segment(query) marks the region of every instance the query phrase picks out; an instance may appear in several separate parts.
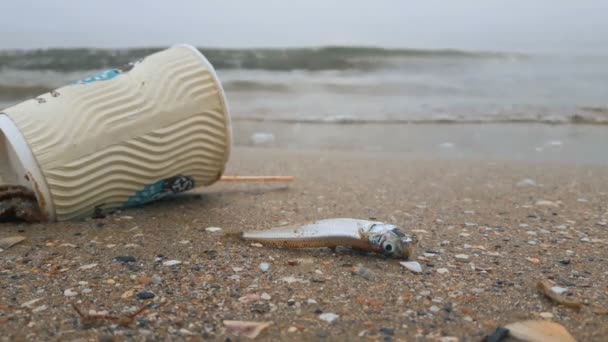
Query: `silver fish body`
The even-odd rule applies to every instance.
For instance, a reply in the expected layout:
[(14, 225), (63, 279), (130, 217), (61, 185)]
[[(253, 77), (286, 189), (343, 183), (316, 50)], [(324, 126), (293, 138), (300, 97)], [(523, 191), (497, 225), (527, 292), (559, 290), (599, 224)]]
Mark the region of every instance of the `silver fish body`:
[(241, 236), (242, 239), (259, 242), (266, 245), (290, 248), (310, 248), (325, 247), (334, 248), (338, 246), (342, 246), (379, 253), (389, 257), (408, 259), (411, 254), (416, 243), (416, 238), (403, 233), (398, 227), (380, 222), (347, 218), (337, 218), (319, 221), (307, 225), (280, 227), (262, 231), (243, 232)]

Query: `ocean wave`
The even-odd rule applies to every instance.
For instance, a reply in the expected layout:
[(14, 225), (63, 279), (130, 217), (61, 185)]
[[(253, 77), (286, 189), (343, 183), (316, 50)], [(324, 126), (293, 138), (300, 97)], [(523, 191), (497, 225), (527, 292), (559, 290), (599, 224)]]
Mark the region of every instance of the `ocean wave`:
[[(351, 47), (332, 46), (316, 48), (260, 49), (232, 49), (200, 48), (201, 51), (217, 69), (234, 69), (289, 70), (371, 70), (394, 64), (396, 61), (416, 59), (449, 59), (453, 60), (472, 59), (506, 59), (524, 56), (514, 54), (487, 52), (476, 52), (448, 49), (429, 50), (419, 49), (391, 49), (371, 47)], [(7, 68), (23, 70), (49, 70), (65, 72), (119, 67), (132, 61), (161, 50), (161, 48), (134, 48), (130, 49), (52, 49), (0, 51), (0, 68)]]
[(476, 117), (448, 116), (436, 116), (425, 118), (413, 118), (395, 119), (385, 118), (373, 119), (361, 118), (345, 115), (322, 117), (296, 118), (280, 118), (258, 117), (252, 116), (244, 117), (238, 116), (231, 119), (235, 122), (269, 122), (295, 124), (324, 124), (347, 125), (382, 124), (545, 124), (550, 125), (573, 124), (604, 125), (608, 125), (608, 115), (603, 116), (591, 115), (583, 112), (579, 112), (568, 116), (498, 116)]
[(290, 90), (288, 86), (284, 84), (274, 83), (270, 83), (254, 81), (244, 80), (233, 80), (233, 81), (222, 82), (224, 89), (230, 92), (245, 92), (256, 91), (279, 92), (287, 92)]

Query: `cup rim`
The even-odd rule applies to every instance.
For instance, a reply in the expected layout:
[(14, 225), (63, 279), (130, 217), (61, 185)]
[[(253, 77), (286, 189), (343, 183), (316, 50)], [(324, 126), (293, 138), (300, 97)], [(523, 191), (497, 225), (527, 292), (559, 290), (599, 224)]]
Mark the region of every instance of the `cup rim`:
[(43, 221), (55, 221), (56, 215), (54, 205), (48, 185), (42, 173), (39, 165), (31, 149), (22, 133), (10, 117), (6, 114), (0, 112), (0, 130), (5, 136), (7, 141), (13, 149), (19, 161), (26, 172), (24, 175), (18, 175), (25, 178), (30, 184), (31, 189), (35, 194), (39, 206), (44, 216)]

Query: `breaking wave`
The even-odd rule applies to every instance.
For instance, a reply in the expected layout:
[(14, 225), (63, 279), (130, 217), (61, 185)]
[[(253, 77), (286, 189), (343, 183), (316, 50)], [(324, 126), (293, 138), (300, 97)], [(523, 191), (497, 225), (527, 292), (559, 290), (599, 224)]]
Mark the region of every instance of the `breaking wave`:
[[(407, 49), (391, 49), (368, 47), (336, 47), (272, 49), (226, 49), (200, 48), (200, 50), (217, 69), (249, 69), (272, 70), (344, 70), (348, 69), (367, 70), (390, 66), (399, 60), (436, 58), (451, 59), (496, 59), (513, 58), (518, 55), (512, 54), (485, 52), (473, 52), (447, 49), (437, 50)], [(162, 49), (160, 48), (134, 48), (130, 49), (52, 49), (0, 51), (0, 67), (21, 70), (50, 70), (66, 72), (72, 71), (110, 68), (126, 64)]]
[[(585, 124), (608, 125), (608, 106), (605, 89), (608, 76), (608, 59), (603, 56), (558, 56), (452, 50), (391, 49), (368, 47), (334, 47), (315, 48), (259, 49), (200, 49), (216, 68), (228, 98), (235, 121), (258, 121), (324, 124), (415, 124), (500, 123)], [(133, 49), (52, 49), (0, 51), (0, 109), (110, 68), (118, 67), (160, 50), (160, 48), (137, 48)]]

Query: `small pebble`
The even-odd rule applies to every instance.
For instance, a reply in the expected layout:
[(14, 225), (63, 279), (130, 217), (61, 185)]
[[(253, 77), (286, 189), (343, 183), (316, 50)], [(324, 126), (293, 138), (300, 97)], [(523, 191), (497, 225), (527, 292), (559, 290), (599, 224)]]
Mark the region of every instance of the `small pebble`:
[(78, 293), (74, 291), (71, 290), (73, 289), (66, 289), (64, 292), (64, 296), (68, 297), (72, 297), (78, 295)]
[(540, 264), (541, 262), (539, 258), (531, 257), (527, 257), (526, 260), (533, 264)]
[(449, 270), (446, 268), (440, 268), (435, 271), (440, 274), (445, 274), (449, 273)]
[(259, 266), (260, 270), (263, 272), (267, 272), (269, 269), (270, 265), (267, 263), (261, 263)]
[(137, 293), (136, 297), (142, 300), (151, 299), (155, 297), (155, 294), (151, 292), (139, 292), (141, 293)]
[(554, 317), (554, 315), (552, 313), (548, 312), (542, 312), (539, 314), (542, 318), (549, 319), (550, 319)]
[(394, 336), (394, 329), (388, 328), (380, 328), (379, 330), (383, 335), (390, 336)]
[(81, 266), (77, 269), (81, 270), (88, 270), (93, 268), (97, 266), (99, 264), (95, 263), (91, 263), (93, 264), (89, 264)]
[(88, 288), (85, 288), (81, 290), (81, 292), (87, 294), (92, 292), (92, 289)]
[(252, 312), (259, 313), (263, 314), (268, 312), (271, 310), (270, 306), (266, 303), (257, 303), (252, 305), (251, 310)]
[(261, 297), (257, 294), (253, 293), (249, 293), (239, 298), (238, 301), (246, 304), (255, 302), (260, 300)]
[(294, 326), (292, 326), (286, 330), (290, 333), (294, 333), (298, 331), (298, 328)]
[(48, 308), (47, 305), (42, 305), (37, 307), (32, 310), (33, 313), (37, 313), (45, 310)]
[(125, 291), (121, 296), (122, 299), (127, 299), (133, 297), (134, 291), (132, 290), (127, 290), (129, 291)]
[(336, 321), (339, 317), (340, 316), (334, 313), (323, 313), (318, 316), (319, 319), (325, 321), (329, 323), (334, 323), (332, 322)]
[(218, 232), (222, 230), (222, 228), (218, 227), (209, 227), (205, 228), (205, 231), (210, 232)]
[(117, 261), (124, 263), (128, 263), (135, 262), (136, 260), (136, 258), (132, 256), (118, 256), (114, 259)]
[(434, 313), (436, 313), (440, 311), (441, 309), (438, 307), (434, 305), (432, 306), (431, 306), (429, 310)]
[(157, 284), (157, 285), (162, 283), (163, 281), (161, 277), (157, 275), (153, 275), (151, 279), (152, 279), (152, 283)]
[(163, 265), (166, 266), (173, 266), (181, 264), (182, 262), (178, 260), (171, 260), (163, 262)]
[(317, 304), (317, 301), (313, 299), (308, 299), (307, 302), (307, 304), (311, 305), (316, 304)]
[(265, 292), (261, 294), (260, 297), (261, 299), (266, 300), (271, 300), (271, 296), (267, 293), (265, 293)]
[(533, 240), (531, 240), (527, 242), (529, 243), (527, 244), (532, 245), (537, 245), (537, 241)]
[(465, 263), (469, 262), (469, 256), (465, 254), (456, 254), (455, 257), (456, 261), (460, 262)]

